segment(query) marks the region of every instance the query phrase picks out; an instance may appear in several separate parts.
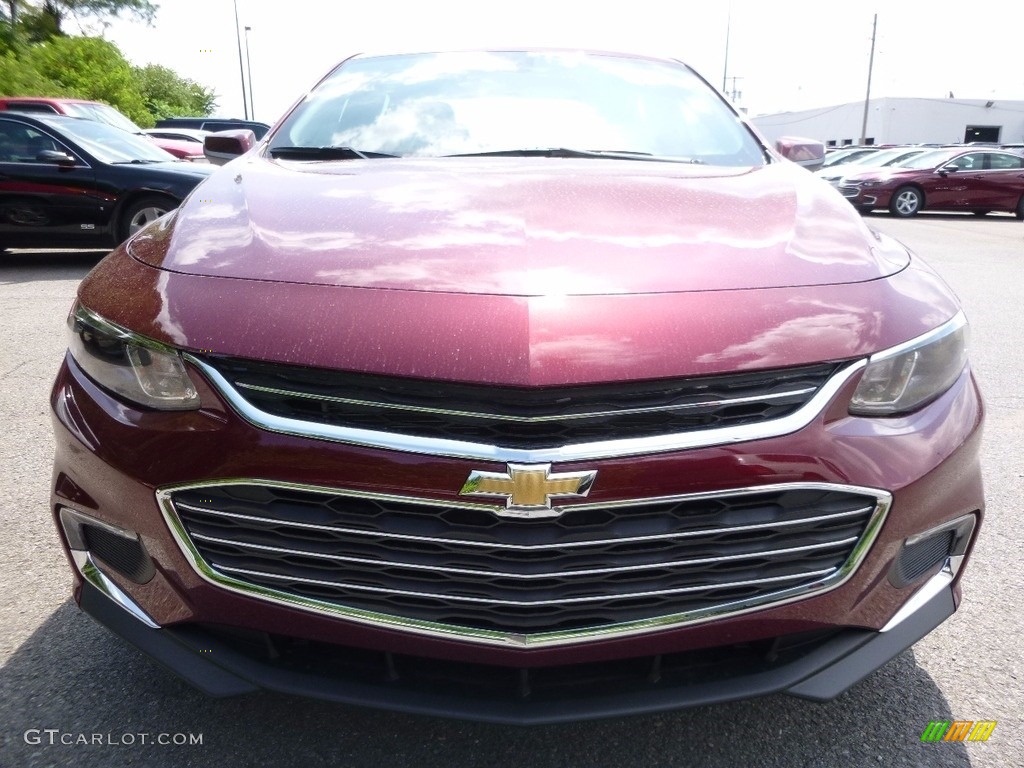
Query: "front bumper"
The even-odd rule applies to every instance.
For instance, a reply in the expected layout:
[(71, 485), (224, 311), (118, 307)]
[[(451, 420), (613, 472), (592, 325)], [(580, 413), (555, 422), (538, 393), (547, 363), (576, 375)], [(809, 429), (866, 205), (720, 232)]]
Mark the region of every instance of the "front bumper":
[(782, 692), (814, 701), (831, 700), (912, 645), (955, 612), (954, 575), (947, 566), (918, 589), (905, 608), (879, 631), (845, 629), (790, 659), (765, 660), (734, 676), (694, 681), (691, 671), (673, 674), (669, 668), (658, 669), (656, 656), (626, 683), (619, 679), (596, 682), (583, 680), (567, 689), (556, 686), (538, 689), (530, 677), (538, 673), (522, 668), (492, 681), (486, 668), (469, 665), (462, 672), (480, 681), (473, 686), (440, 682), (425, 675), (403, 676), (401, 658), (383, 657), (375, 669), (364, 667), (332, 676), (255, 659), (214, 633), (192, 626), (158, 628), (139, 616), (138, 606), (125, 610), (130, 599), (94, 569), (81, 592), (81, 608), (100, 623), (210, 696), (224, 697), (265, 690), (404, 712), (517, 725), (536, 725), (656, 712), (714, 704)]
[(843, 197), (858, 209), (866, 209), (887, 208), (891, 198), (892, 190), (878, 187), (847, 186), (840, 183), (836, 187)]
[[(911, 417), (885, 421), (848, 418), (845, 407), (827, 407), (816, 421), (794, 434), (743, 444), (600, 462), (602, 472), (621, 490), (700, 492), (769, 483), (849, 483), (891, 491), (894, 504), (871, 547), (848, 580), (827, 592), (737, 615), (553, 647), (495, 647), (456, 637), (422, 636), (399, 627), (361, 623), (231, 592), (202, 578), (171, 533), (157, 503), (158, 489), (200, 478), (272, 477), (311, 485), (388, 488), (397, 475), (406, 479), (406, 495), (455, 485), (476, 462), (375, 450), (264, 432), (244, 422), (225, 405), (191, 413), (157, 414), (132, 411), (96, 387), (68, 360), (58, 376), (53, 395), (57, 441), (53, 511), (70, 509), (137, 537), (154, 566), (141, 579), (128, 579), (93, 559), (62, 526), (76, 575), (76, 599), (89, 614), (209, 694), (230, 695), (265, 689), (406, 711), (502, 722), (543, 723), (674, 709), (782, 692), (819, 700), (832, 698), (916, 641), (951, 614), (958, 599), (958, 567), (969, 553), (970, 535), (945, 567), (929, 567), (903, 585), (890, 578), (905, 544), (920, 534), (969, 515), (979, 523), (983, 504), (977, 459), (982, 415), (980, 398), (969, 372), (941, 399)], [(222, 402), (198, 379), (205, 403)]]

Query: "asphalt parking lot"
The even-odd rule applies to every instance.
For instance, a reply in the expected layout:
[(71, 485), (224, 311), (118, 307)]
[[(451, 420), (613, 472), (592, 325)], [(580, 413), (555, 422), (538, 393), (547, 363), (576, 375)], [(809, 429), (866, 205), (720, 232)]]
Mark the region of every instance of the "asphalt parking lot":
[[(0, 253), (0, 419), (0, 499), (2, 584), (0, 609), (0, 766), (205, 766), (212, 765), (456, 766), (775, 766), (819, 768), (846, 766), (1024, 766), (1024, 621), (1017, 605), (1024, 590), (1024, 528), (1019, 501), (1024, 495), (1024, 300), (1024, 224), (1011, 217), (925, 214), (906, 221), (879, 214), (867, 219), (926, 258), (959, 294), (972, 325), (971, 353), (988, 405), (984, 460), (988, 515), (964, 581), (964, 600), (958, 612), (939, 629), (837, 700), (821, 705), (782, 696), (667, 714), (570, 725), (520, 729), (375, 712), (270, 694), (214, 701), (190, 689), (80, 613), (69, 597), (70, 573), (47, 510), (52, 448), (47, 395), (65, 346), (64, 320), (78, 283), (103, 254), (96, 252)], [(987, 743), (922, 743), (919, 736), (931, 720), (998, 720)]]

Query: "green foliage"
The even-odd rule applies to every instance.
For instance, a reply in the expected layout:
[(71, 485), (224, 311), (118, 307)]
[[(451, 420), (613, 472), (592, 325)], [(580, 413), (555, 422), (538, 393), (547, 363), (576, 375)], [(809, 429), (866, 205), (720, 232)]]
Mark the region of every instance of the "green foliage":
[(19, 60), (12, 50), (0, 51), (0, 83), (2, 83), (2, 95), (16, 96), (31, 95), (65, 96), (69, 95), (66, 89), (56, 82), (48, 78), (31, 65)]
[[(0, 0), (0, 95), (68, 96), (105, 102), (117, 108), (140, 126), (151, 127), (158, 118), (182, 115), (209, 115), (215, 105), (215, 93), (200, 84), (179, 76), (171, 69), (157, 65), (133, 67), (114, 44), (99, 37), (68, 37), (60, 25), (69, 15), (81, 21), (84, 16), (100, 21), (121, 15), (129, 15), (147, 22), (153, 21), (158, 6), (150, 0)], [(9, 20), (15, 12), (17, 21), (13, 28)]]
[(157, 119), (178, 116), (202, 116), (210, 114), (215, 104), (216, 97), (212, 91), (191, 80), (179, 76), (173, 70), (159, 65), (151, 64), (146, 66), (133, 68), (134, 76), (148, 111)]
[(114, 44), (100, 38), (80, 37), (55, 37), (44, 43), (31, 47), (23, 58), (45, 77), (59, 84), (71, 95), (81, 98), (103, 101), (116, 107), (143, 128), (151, 126), (156, 122), (147, 109), (130, 65)]

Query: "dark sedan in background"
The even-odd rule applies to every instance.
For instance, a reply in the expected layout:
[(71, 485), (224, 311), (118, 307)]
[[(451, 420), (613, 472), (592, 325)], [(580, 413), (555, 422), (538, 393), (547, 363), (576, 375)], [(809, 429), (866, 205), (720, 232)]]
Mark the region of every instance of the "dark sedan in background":
[(213, 169), (211, 165), (180, 162), (145, 139), (96, 121), (56, 115), (28, 115), (0, 112), (0, 251), (8, 247), (113, 246), (168, 211), (174, 209)]
[(78, 99), (49, 97), (1, 97), (0, 102), (0, 111), (6, 110), (34, 114), (57, 114), (97, 121), (145, 138), (177, 158), (197, 162), (205, 162), (203, 153), (194, 140), (182, 140), (174, 138), (151, 136), (117, 109), (105, 103)]
[(1024, 156), (1015, 152), (967, 147), (931, 150), (896, 167), (878, 168), (851, 172), (840, 180), (838, 190), (859, 210), (887, 209), (896, 216), (909, 217), (923, 210), (970, 211), (981, 216), (994, 211), (1015, 213), (1018, 218), (1024, 219)]

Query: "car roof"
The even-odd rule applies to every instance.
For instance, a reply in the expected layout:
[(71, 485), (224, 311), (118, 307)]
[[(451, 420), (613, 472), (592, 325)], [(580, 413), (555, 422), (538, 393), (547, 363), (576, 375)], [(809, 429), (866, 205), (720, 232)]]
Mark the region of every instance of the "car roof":
[(58, 130), (65, 126), (85, 122), (93, 122), (82, 118), (67, 115), (33, 112), (21, 112), (17, 110), (5, 110), (0, 112), (0, 119), (16, 119), (27, 123), (40, 125)]
[(499, 46), (488, 48), (442, 49), (389, 49), (369, 50), (351, 55), (340, 61), (338, 65), (350, 60), (358, 59), (403, 56), (421, 56), (459, 54), (490, 54), (513, 53), (560, 54), (615, 57), (683, 64), (685, 63), (676, 58), (631, 52), (599, 49), (560, 47), (514, 46)]
[(70, 103), (77, 104), (102, 104), (104, 103), (92, 100), (63, 97), (12, 96), (0, 97), (0, 102), (17, 104), (18, 103), (38, 102), (52, 104), (66, 104)]

